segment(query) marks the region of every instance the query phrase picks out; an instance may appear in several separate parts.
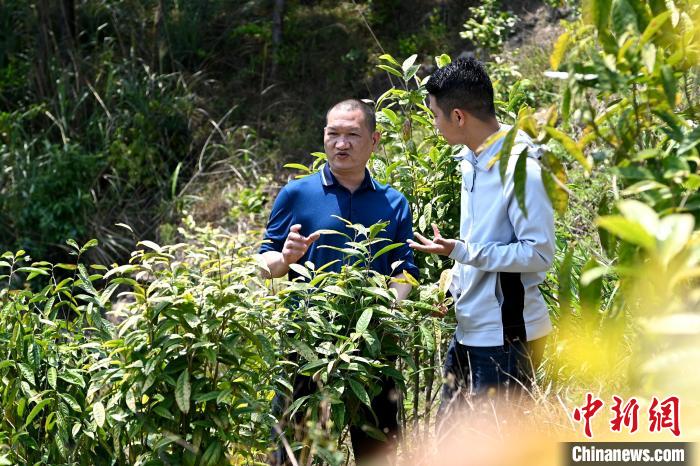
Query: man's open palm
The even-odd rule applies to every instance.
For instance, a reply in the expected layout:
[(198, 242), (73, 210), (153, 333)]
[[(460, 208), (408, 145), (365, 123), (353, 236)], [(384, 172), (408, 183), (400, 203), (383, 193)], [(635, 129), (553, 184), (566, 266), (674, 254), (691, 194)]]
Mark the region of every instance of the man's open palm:
[(419, 233), (415, 232), (414, 236), (421, 242), (419, 243), (412, 240), (407, 240), (408, 245), (413, 249), (426, 253), (447, 256), (451, 253), (454, 248), (457, 241), (452, 239), (446, 239), (442, 237), (436, 224), (432, 224), (434, 235), (433, 241), (426, 238)]

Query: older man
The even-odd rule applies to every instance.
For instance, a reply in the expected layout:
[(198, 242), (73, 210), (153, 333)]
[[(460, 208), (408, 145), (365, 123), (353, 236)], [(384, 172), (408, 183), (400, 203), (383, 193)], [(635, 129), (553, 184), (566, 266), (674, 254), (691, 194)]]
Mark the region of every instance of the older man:
[[(299, 276), (288, 266), (294, 263), (312, 262), (318, 267), (337, 260), (329, 269), (338, 271), (349, 260), (339, 250), (318, 247), (324, 245), (343, 248), (345, 239), (340, 235), (319, 235), (318, 230), (329, 229), (353, 234), (346, 224), (336, 217), (369, 227), (375, 223), (390, 221), (382, 236), (396, 243), (404, 243), (413, 236), (411, 211), (406, 198), (396, 190), (373, 180), (366, 166), (380, 139), (373, 109), (361, 101), (352, 99), (336, 103), (327, 113), (324, 134), (324, 144), (327, 162), (317, 173), (289, 183), (279, 193), (272, 209), (265, 236), (266, 242), (260, 250), (273, 278), (289, 274), (290, 280)], [(383, 382), (383, 391), (370, 403), (379, 423), (375, 427), (386, 433), (389, 439), (395, 439), (398, 432), (398, 399), (392, 379), (386, 378)], [(382, 274), (401, 278), (404, 270), (414, 277), (418, 276), (411, 249), (405, 245), (379, 257), (369, 265), (372, 269)], [(356, 461), (360, 464), (379, 452), (391, 451), (386, 444), (371, 437), (359, 426), (350, 426), (351, 438)], [(316, 387), (309, 377), (297, 376), (294, 382), (294, 399), (314, 392)], [(410, 284), (392, 282), (391, 287), (396, 289), (399, 300), (405, 298), (410, 292)], [(277, 462), (284, 461), (283, 455), (278, 455)], [(398, 266), (392, 269), (392, 264), (399, 262)]]

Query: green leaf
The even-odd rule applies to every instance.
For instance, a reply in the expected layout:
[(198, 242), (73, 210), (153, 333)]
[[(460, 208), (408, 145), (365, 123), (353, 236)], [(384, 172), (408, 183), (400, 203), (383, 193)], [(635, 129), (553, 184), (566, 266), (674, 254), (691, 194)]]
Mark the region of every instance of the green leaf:
[(221, 458), (222, 452), (222, 446), (218, 441), (214, 441), (209, 444), (202, 456), (201, 463), (199, 463), (203, 466), (212, 466), (218, 464)]
[(572, 94), (571, 87), (567, 86), (563, 94), (561, 106), (562, 119), (564, 122), (568, 122), (571, 111), (571, 106)]
[(30, 412), (25, 422), (25, 427), (29, 426), (36, 417), (43, 409), (44, 407), (53, 402), (53, 398), (48, 398), (38, 402), (35, 406)]
[(575, 248), (573, 245), (568, 245), (564, 258), (558, 269), (557, 281), (558, 283), (558, 298), (560, 315), (567, 315), (571, 313), (571, 307), (573, 291), (572, 288), (572, 278), (573, 256)]
[(399, 71), (389, 66), (385, 65), (377, 65), (377, 67), (394, 75), (402, 79), (403, 79), (403, 74)]
[(361, 402), (369, 407), (371, 407), (370, 399), (364, 387), (358, 382), (351, 378), (347, 380), (350, 387), (352, 391), (355, 395)]
[(75, 369), (69, 369), (58, 374), (58, 378), (62, 379), (70, 384), (79, 386), (84, 388), (85, 382), (83, 376)]
[(592, 313), (596, 313), (600, 311), (601, 297), (603, 281), (601, 276), (597, 277), (592, 280), (583, 280), (587, 272), (600, 268), (600, 264), (593, 258), (589, 259), (581, 270), (581, 277), (579, 285), (579, 296), (581, 307), (584, 312), (587, 311)]
[(660, 70), (661, 74), (661, 79), (663, 88), (668, 102), (672, 110), (676, 105), (677, 83), (673, 73), (673, 69), (668, 65), (663, 65)]
[(99, 243), (98, 240), (93, 238), (94, 239), (91, 239), (87, 242), (81, 247), (80, 252), (81, 254), (85, 252), (89, 249), (98, 246)]
[(646, 231), (653, 235), (658, 230), (659, 224), (659, 216), (651, 207), (637, 200), (624, 200), (617, 203), (617, 209), (629, 220), (634, 221), (643, 226)]
[(542, 158), (543, 169), (542, 172), (542, 181), (548, 196), (555, 210), (561, 215), (565, 214), (568, 204), (569, 194), (565, 188), (567, 180), (567, 176), (563, 165), (556, 156), (554, 156), (551, 152), (547, 151)]
[(526, 166), (527, 162), (527, 148), (521, 152), (517, 159), (514, 171), (514, 189), (517, 202), (525, 218), (528, 216), (525, 195), (527, 176)]
[(315, 361), (319, 359), (316, 353), (309, 345), (302, 341), (295, 339), (291, 339), (290, 342), (292, 344), (299, 354), (303, 356), (307, 361), (311, 362)]
[(21, 267), (16, 269), (17, 272), (21, 272), (30, 273), (34, 275), (34, 276), (39, 275), (51, 275), (45, 270), (40, 268), (34, 267)]
[(644, 180), (633, 184), (628, 187), (620, 192), (624, 196), (630, 196), (637, 195), (641, 193), (650, 191), (659, 190), (668, 191), (669, 187), (663, 184), (653, 180)]
[(175, 390), (175, 397), (177, 404), (179, 408), (184, 414), (188, 413), (190, 406), (191, 387), (190, 385), (189, 370), (184, 370), (178, 378)]
[(299, 369), (299, 373), (307, 374), (314, 370), (324, 366), (328, 363), (328, 358), (322, 358), (314, 361), (310, 362), (303, 366)]
[(599, 34), (603, 34), (607, 31), (610, 18), (611, 4), (611, 0), (583, 0), (581, 5), (582, 15), (584, 22), (595, 26)]
[(193, 401), (200, 403), (217, 399), (220, 395), (222, 391), (213, 391), (211, 392), (205, 393), (201, 393), (192, 397)]
[(24, 379), (31, 383), (32, 387), (36, 384), (34, 375), (34, 371), (27, 365), (24, 363), (19, 363), (18, 361), (17, 365)]
[(70, 408), (79, 413), (83, 411), (80, 405), (76, 399), (71, 395), (67, 393), (59, 393), (59, 397), (66, 402), (66, 403)]
[(398, 126), (400, 125), (400, 120), (397, 114), (391, 109), (387, 107), (383, 108), (382, 107), (381, 113), (386, 116), (393, 125)]
[(405, 74), (414, 64), (417, 58), (417, 54), (413, 54), (405, 60), (401, 66), (402, 69)]
[(628, 0), (612, 0), (611, 22), (611, 26), (618, 40), (626, 31), (632, 30), (630, 31), (637, 33), (639, 32), (638, 18), (635, 10)]
[(360, 334), (364, 333), (368, 326), (371, 320), (374, 311), (370, 308), (364, 310), (358, 319), (356, 324), (355, 331)]
[(55, 367), (49, 367), (48, 371), (47, 372), (47, 378), (49, 385), (54, 389), (58, 388), (57, 387), (57, 371)]
[(337, 285), (330, 285), (328, 286), (323, 288), (324, 291), (337, 295), (349, 298), (352, 298), (352, 295), (348, 293), (348, 292)]
[(130, 264), (125, 264), (127, 265), (122, 265), (114, 268), (108, 271), (103, 277), (104, 280), (106, 280), (113, 275), (118, 274), (123, 274), (132, 272), (139, 269), (139, 266)]
[(499, 172), (502, 183), (504, 183), (509, 159), (510, 158), (514, 143), (518, 130), (518, 124), (515, 124), (505, 135), (502, 146), (497, 156), (488, 163), (492, 163), (496, 158), (499, 163)]
[(435, 339), (433, 334), (432, 329), (428, 328), (428, 327), (424, 321), (419, 327), (421, 338), (421, 342), (424, 347), (431, 353), (435, 352), (436, 344)]
[(648, 233), (640, 223), (629, 220), (621, 216), (606, 216), (598, 219), (597, 224), (611, 233), (632, 244), (640, 246), (650, 251), (655, 248), (655, 238)]
[(660, 238), (659, 253), (662, 262), (666, 265), (690, 243), (695, 223), (693, 215), (689, 214), (674, 214), (663, 218), (660, 223), (659, 230), (664, 236)]
[(176, 167), (171, 177), (171, 183), (170, 190), (171, 198), (174, 199), (176, 198), (177, 190), (177, 182), (181, 168), (182, 168), (182, 162), (179, 162)]
[(390, 293), (390, 292), (385, 289), (378, 287), (363, 287), (362, 290), (372, 295), (384, 298), (389, 301), (393, 301), (395, 299)]
[(141, 245), (153, 250), (154, 251), (159, 253), (162, 252), (162, 248), (159, 245), (152, 241), (146, 240), (142, 240), (144, 241), (138, 241), (137, 246)]
[(420, 69), (420, 65), (413, 65), (404, 73), (403, 80), (408, 81), (414, 77), (419, 69)]
[(136, 413), (137, 409), (136, 400), (133, 388), (128, 388), (125, 394), (125, 402), (127, 406), (132, 412)]
[(377, 57), (380, 59), (387, 61), (392, 64), (396, 66), (400, 66), (399, 62), (392, 56), (388, 54), (384, 54)]
[(155, 407), (152, 411), (158, 415), (166, 419), (171, 420), (175, 420), (175, 418), (171, 412), (166, 408), (160, 405)]
[(97, 297), (98, 293), (94, 287), (90, 279), (90, 277), (84, 264), (78, 264), (78, 274), (81, 280), (79, 286), (92, 295)]
[(99, 400), (93, 404), (92, 409), (92, 413), (93, 419), (97, 426), (101, 428), (105, 425), (105, 409), (103, 404)]
[(386, 442), (387, 438), (385, 434), (380, 430), (376, 427), (370, 424), (363, 424), (362, 427), (363, 432), (367, 434), (368, 436), (373, 438), (381, 442)]
[(442, 68), (447, 65), (451, 63), (451, 58), (449, 55), (445, 54), (441, 54), (441, 55), (435, 57), (436, 64), (438, 68)]
[(289, 269), (290, 269), (300, 275), (308, 279), (312, 279), (310, 273), (307, 268), (299, 264), (295, 263), (289, 265)]
[(385, 246), (377, 252), (377, 253), (373, 255), (373, 260), (390, 251), (397, 248), (401, 247), (405, 244), (403, 243), (396, 243)]
[(310, 397), (310, 395), (306, 395), (295, 400), (293, 402), (289, 407), (287, 411), (288, 413), (289, 418), (293, 418), (294, 415), (297, 411)]

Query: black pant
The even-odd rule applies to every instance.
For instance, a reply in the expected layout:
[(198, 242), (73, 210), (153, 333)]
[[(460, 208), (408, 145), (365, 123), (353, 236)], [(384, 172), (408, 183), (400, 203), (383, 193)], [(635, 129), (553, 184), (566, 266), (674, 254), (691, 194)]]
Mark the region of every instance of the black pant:
[(527, 395), (527, 391), (534, 381), (536, 367), (541, 356), (537, 355), (533, 359), (533, 345), (519, 339), (513, 342), (507, 341), (502, 346), (488, 347), (477, 347), (462, 345), (454, 337), (446, 354), (443, 372), (444, 380), (441, 395), (441, 403), (437, 412), (438, 432), (442, 430), (447, 419), (455, 412), (466, 407), (466, 398), (476, 399), (487, 394), (492, 389), (507, 400), (516, 403)]
[[(371, 407), (378, 422), (373, 424), (374, 417), (366, 405), (361, 406), (360, 418), (372, 423), (372, 426), (382, 432), (387, 438), (387, 442), (375, 438), (368, 434), (362, 425), (350, 425), (351, 440), (356, 464), (362, 464), (370, 460), (375, 464), (382, 464), (379, 455), (394, 453), (399, 432), (398, 423), (398, 405), (400, 398), (399, 393), (392, 378), (387, 376), (381, 376), (382, 391), (371, 400)], [(293, 385), (293, 400), (315, 393), (318, 388), (315, 382), (308, 376), (296, 375)], [(273, 412), (278, 418), (291, 403), (285, 395), (278, 392), (273, 401)], [(285, 449), (281, 444), (277, 449), (272, 460), (272, 465), (282, 465), (289, 464)], [(295, 427), (299, 428), (305, 414), (299, 410), (292, 421)], [(279, 435), (275, 434), (276, 440)]]

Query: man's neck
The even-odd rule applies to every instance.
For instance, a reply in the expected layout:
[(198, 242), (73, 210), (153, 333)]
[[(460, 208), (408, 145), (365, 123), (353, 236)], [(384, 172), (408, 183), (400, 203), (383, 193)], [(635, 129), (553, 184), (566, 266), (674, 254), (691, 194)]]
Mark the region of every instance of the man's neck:
[(340, 172), (336, 171), (331, 168), (331, 171), (338, 182), (352, 193), (356, 191), (361, 185), (364, 180), (365, 176), (365, 172), (364, 168), (361, 172), (346, 172), (342, 171)]
[(494, 118), (487, 121), (476, 120), (472, 125), (469, 134), (465, 136), (465, 145), (478, 157), (481, 146), (488, 138), (500, 129), (500, 125), (496, 119)]

